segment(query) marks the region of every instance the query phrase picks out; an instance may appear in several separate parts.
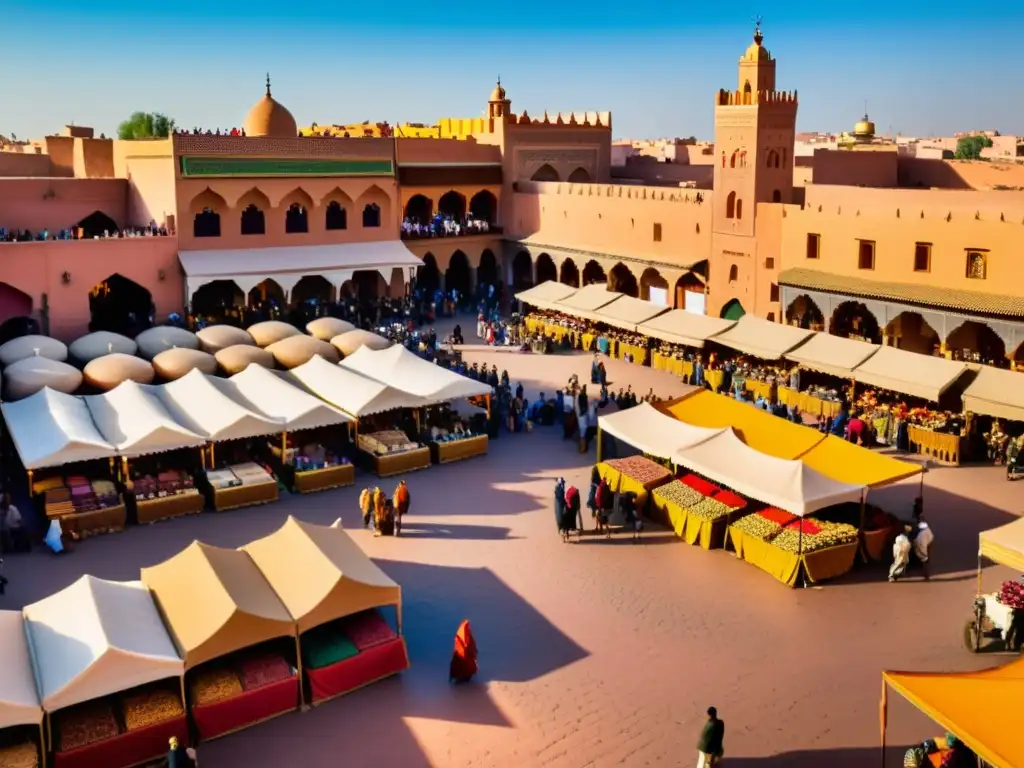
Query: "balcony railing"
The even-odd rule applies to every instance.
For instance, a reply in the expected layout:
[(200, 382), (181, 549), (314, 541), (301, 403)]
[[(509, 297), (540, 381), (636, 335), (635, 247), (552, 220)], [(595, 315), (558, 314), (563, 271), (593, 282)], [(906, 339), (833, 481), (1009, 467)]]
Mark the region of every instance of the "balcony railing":
[(494, 225), (490, 225), (487, 231), (483, 231), (468, 229), (463, 229), (456, 233), (446, 233), (442, 230), (437, 232), (431, 231), (422, 232), (408, 231), (403, 230), (400, 236), (402, 240), (416, 240), (447, 239), (496, 235), (502, 235), (503, 231), (502, 227)]

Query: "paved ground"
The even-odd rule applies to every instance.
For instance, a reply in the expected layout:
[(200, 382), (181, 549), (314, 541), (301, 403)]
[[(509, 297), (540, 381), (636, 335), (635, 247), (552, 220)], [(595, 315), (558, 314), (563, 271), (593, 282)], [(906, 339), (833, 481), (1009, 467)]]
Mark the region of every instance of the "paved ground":
[[(37, 554), (7, 558), (11, 583), (0, 607), (16, 608), (71, 583), (84, 571), (115, 580), (137, 578), (139, 568), (166, 559), (196, 538), (221, 546), (238, 546), (275, 529), (288, 514), (324, 524), (341, 517), (359, 542), (404, 588), (406, 634), (413, 666), (408, 673), (305, 713), (296, 713), (199, 748), (203, 768), (266, 765), (339, 766), (532, 766), (691, 765), (704, 708), (714, 703), (727, 723), (727, 766), (857, 766), (877, 763), (880, 669), (973, 669), (1005, 660), (971, 655), (962, 648), (961, 633), (973, 597), (978, 531), (1007, 521), (1020, 511), (1021, 485), (1011, 485), (993, 468), (939, 469), (926, 476), (926, 506), (936, 532), (935, 579), (889, 585), (881, 567), (865, 568), (821, 589), (792, 590), (727, 554), (690, 548), (661, 532), (648, 532), (641, 547), (619, 539), (563, 545), (555, 530), (550, 496), (553, 479), (560, 475), (585, 488), (591, 462), (550, 428), (528, 435), (502, 436), (486, 458), (410, 475), (412, 511), (401, 539), (374, 539), (359, 527), (355, 488), (283, 501), (270, 507), (199, 516), (89, 540), (64, 559)], [(551, 390), (575, 371), (585, 381), (590, 358), (471, 352), (466, 357), (506, 367), (530, 391)], [(454, 630), (462, 618), (472, 619), (481, 652), (481, 675), (474, 685), (451, 689), (445, 681)], [(937, 733), (937, 728), (902, 701), (890, 699), (890, 743), (906, 744)], [(685, 389), (667, 374), (612, 361), (609, 378), (670, 396)], [(875, 499), (906, 515), (917, 484), (881, 491)], [(985, 577), (993, 587), (1009, 574), (990, 568)]]

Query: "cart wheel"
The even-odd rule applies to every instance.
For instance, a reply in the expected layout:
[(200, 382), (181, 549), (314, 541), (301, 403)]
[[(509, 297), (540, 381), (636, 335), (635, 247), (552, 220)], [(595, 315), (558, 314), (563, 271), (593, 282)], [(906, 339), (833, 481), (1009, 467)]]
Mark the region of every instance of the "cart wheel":
[(965, 623), (964, 630), (964, 642), (967, 649), (973, 653), (980, 653), (981, 641), (981, 637), (978, 633), (976, 620), (972, 618)]

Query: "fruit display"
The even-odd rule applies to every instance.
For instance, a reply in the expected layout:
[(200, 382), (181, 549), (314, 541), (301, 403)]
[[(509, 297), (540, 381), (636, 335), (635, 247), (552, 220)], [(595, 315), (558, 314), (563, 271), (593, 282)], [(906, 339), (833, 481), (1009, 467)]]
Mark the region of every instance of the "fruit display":
[(610, 466), (625, 476), (645, 486), (653, 484), (671, 477), (671, 472), (667, 469), (642, 456), (633, 456), (622, 459), (613, 459), (605, 462)]
[(67, 752), (95, 743), (117, 737), (120, 732), (114, 713), (108, 701), (101, 701), (70, 708), (62, 713), (59, 718), (58, 730), (60, 737), (60, 751)]
[(1020, 610), (1024, 609), (1024, 584), (1018, 581), (1006, 580), (1002, 586), (998, 598), (999, 602), (1015, 610)]
[(38, 768), (39, 764), (38, 748), (33, 742), (23, 742), (5, 747), (0, 747), (0, 768)]
[(654, 489), (653, 494), (658, 500), (674, 504), (684, 509), (701, 501), (703, 497), (699, 492), (677, 480), (676, 480)]
[(179, 694), (167, 689), (157, 689), (139, 692), (123, 697), (123, 713), (126, 730), (130, 732), (171, 720), (184, 715), (184, 710)]
[(686, 508), (688, 514), (707, 520), (712, 521), (720, 519), (726, 516), (734, 509), (718, 500), (711, 498), (705, 498)]
[(747, 535), (770, 543), (778, 534), (782, 529), (781, 525), (757, 513), (742, 518), (738, 521), (733, 523), (731, 527)]
[(857, 529), (849, 525), (836, 523), (826, 523), (821, 526), (818, 533), (809, 535), (805, 533), (802, 537), (797, 529), (787, 528), (782, 529), (772, 542), (773, 546), (791, 553), (807, 554), (832, 547), (853, 543), (857, 541)]
[(191, 685), (192, 703), (198, 706), (212, 704), (235, 696), (243, 693), (243, 687), (237, 675), (229, 669), (215, 667), (198, 671)]
[(781, 550), (796, 554), (806, 554), (816, 551), (855, 542), (858, 534), (857, 529), (852, 525), (798, 517), (782, 510), (769, 508), (743, 518), (732, 525), (734, 528), (748, 535), (770, 543)]

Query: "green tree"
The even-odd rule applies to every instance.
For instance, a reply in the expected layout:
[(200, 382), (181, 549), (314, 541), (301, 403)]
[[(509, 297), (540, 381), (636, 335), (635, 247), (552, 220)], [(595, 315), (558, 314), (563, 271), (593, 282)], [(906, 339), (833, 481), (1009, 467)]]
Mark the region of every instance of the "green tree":
[(957, 160), (977, 160), (981, 159), (982, 150), (993, 146), (993, 142), (989, 137), (980, 135), (962, 137), (958, 142), (954, 155)]
[(168, 137), (175, 127), (175, 121), (162, 113), (136, 112), (118, 126), (118, 137), (123, 140), (162, 138)]

